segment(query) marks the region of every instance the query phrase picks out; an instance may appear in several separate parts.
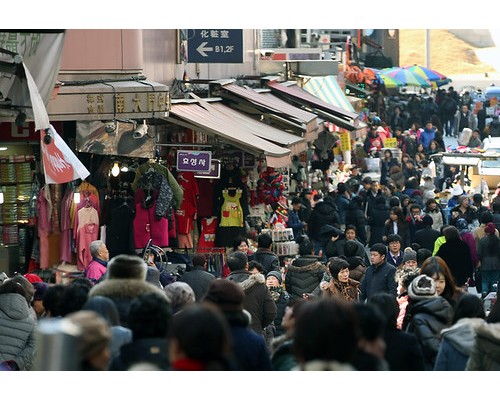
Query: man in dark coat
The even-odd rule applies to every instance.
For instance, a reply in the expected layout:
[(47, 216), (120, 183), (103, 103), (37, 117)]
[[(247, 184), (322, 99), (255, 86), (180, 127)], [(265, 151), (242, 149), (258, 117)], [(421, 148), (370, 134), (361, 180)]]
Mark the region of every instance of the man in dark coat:
[(346, 225), (354, 225), (355, 229), (360, 242), (364, 245), (366, 244), (367, 235), (366, 230), (366, 217), (363, 208), (363, 199), (359, 196), (354, 196), (348, 206), (346, 212), (345, 221)]
[(369, 302), (379, 309), (386, 316), (386, 322), (384, 338), (386, 345), (384, 356), (385, 360), (388, 362), (390, 371), (421, 371), (425, 370), (423, 353), (420, 344), (414, 334), (407, 333), (397, 328), (397, 320), (399, 312), (399, 305), (397, 299), (393, 296), (387, 293), (380, 292), (372, 296)]
[(232, 344), (232, 352), (234, 356), (234, 363), (237, 370), (244, 371), (264, 371), (273, 370), (268, 347), (263, 336), (257, 333), (249, 327), (249, 317), (244, 309), (244, 300), (246, 296), (244, 291), (240, 285), (233, 281), (226, 279), (216, 279), (211, 281), (208, 292), (205, 298), (205, 302), (214, 304), (217, 308), (221, 310), (229, 325), (231, 334)]
[(380, 195), (375, 198), (375, 203), (372, 209), (371, 214), (368, 218), (368, 224), (370, 227), (370, 234), (369, 245), (372, 246), (373, 244), (382, 242), (383, 240), (385, 223), (389, 218), (390, 210), (386, 203), (385, 196)]
[(199, 253), (194, 255), (192, 259), (193, 265), (193, 269), (181, 275), (178, 281), (184, 282), (188, 284), (193, 290), (195, 294), (196, 302), (200, 302), (203, 298), (207, 292), (211, 280), (215, 279), (215, 276), (211, 274), (206, 271), (207, 261), (205, 255)]
[(227, 264), (231, 272), (226, 279), (238, 283), (245, 293), (244, 305), (244, 309), (248, 311), (252, 317), (250, 326), (257, 334), (263, 334), (264, 328), (274, 321), (277, 313), (277, 308), (269, 290), (265, 283), (265, 278), (261, 273), (251, 274), (248, 270), (248, 262), (246, 253), (236, 251), (227, 256)]
[(271, 271), (279, 271), (279, 257), (271, 250), (273, 241), (271, 236), (267, 233), (261, 233), (257, 239), (257, 249), (253, 256), (253, 261), (256, 261), (262, 265), (264, 276)]
[(440, 231), (433, 229), (432, 226), (434, 219), (429, 215), (424, 215), (422, 219), (423, 227), (422, 229), (415, 232), (415, 236), (414, 241), (418, 244), (423, 248), (429, 249), (430, 251), (434, 251), (434, 244), (437, 238), (441, 235)]
[(370, 253), (371, 265), (367, 268), (364, 279), (361, 284), (361, 288), (360, 301), (364, 301), (370, 298), (373, 294), (380, 292), (385, 292), (397, 296), (397, 284), (395, 278), (396, 268), (386, 261), (387, 251), (387, 247), (381, 243), (377, 243), (370, 248)]
[(321, 236), (321, 228), (326, 225), (332, 226), (340, 230), (340, 224), (336, 206), (333, 199), (328, 195), (325, 199), (317, 203), (313, 209), (310, 216), (308, 226), (308, 236), (313, 240), (315, 254), (318, 255), (321, 249), (325, 253), (323, 238)]

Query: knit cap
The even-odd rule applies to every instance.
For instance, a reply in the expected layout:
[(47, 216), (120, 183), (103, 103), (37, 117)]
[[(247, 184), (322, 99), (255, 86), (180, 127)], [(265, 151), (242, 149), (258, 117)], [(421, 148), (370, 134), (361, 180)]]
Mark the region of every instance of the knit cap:
[(282, 276), (281, 272), (277, 271), (271, 271), (266, 275), (266, 279), (271, 276), (274, 276), (279, 282), (281, 286), (282, 283)]
[(404, 252), (402, 262), (403, 264), (408, 261), (417, 261), (417, 255), (416, 251), (409, 247), (408, 247), (404, 249)]
[(408, 294), (410, 298), (415, 300), (436, 297), (436, 284), (434, 280), (426, 275), (422, 274), (413, 279), (408, 289)]
[(245, 293), (241, 286), (234, 282), (226, 279), (217, 278), (210, 281), (208, 292), (205, 298), (206, 301), (209, 301), (215, 304), (223, 311), (227, 311), (231, 312), (243, 310), (243, 302), (245, 297)]

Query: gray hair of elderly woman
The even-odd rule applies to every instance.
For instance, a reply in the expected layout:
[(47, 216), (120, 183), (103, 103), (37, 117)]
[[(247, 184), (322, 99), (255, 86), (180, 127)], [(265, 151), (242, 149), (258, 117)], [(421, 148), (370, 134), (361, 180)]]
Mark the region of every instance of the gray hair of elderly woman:
[(188, 284), (184, 282), (176, 281), (164, 287), (164, 291), (170, 303), (174, 313), (178, 312), (182, 308), (191, 304), (195, 303), (195, 294), (192, 288)]
[(98, 253), (102, 246), (106, 245), (105, 244), (102, 240), (95, 240), (90, 243), (89, 248), (90, 253), (92, 256), (93, 257), (97, 257), (98, 255)]

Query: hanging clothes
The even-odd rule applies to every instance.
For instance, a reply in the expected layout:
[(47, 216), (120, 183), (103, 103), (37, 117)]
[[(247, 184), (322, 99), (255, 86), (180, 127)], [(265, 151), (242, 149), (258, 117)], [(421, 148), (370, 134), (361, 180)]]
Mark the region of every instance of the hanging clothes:
[(120, 254), (127, 254), (132, 255), (136, 254), (135, 252), (133, 231), (134, 231), (133, 223), (135, 215), (135, 211), (126, 199), (111, 199), (109, 207), (109, 217), (106, 223), (106, 245), (108, 249), (110, 258)]
[(39, 242), (39, 268), (44, 270), (49, 268), (49, 236), (52, 227), (50, 218), (52, 207), (51, 209), (50, 191), (45, 184), (40, 190), (37, 200), (37, 204), (36, 208), (38, 217), (37, 222), (37, 230)]
[(217, 217), (211, 217), (209, 218), (203, 218), (201, 221), (201, 229), (197, 249), (198, 253), (205, 253), (210, 252), (213, 247), (215, 247), (215, 240), (218, 223)]
[(139, 188), (134, 192), (134, 198), (135, 216), (133, 220), (133, 227), (134, 243), (135, 249), (143, 249), (151, 238), (153, 244), (163, 248), (169, 246), (169, 222), (167, 218), (157, 216), (155, 211), (157, 208), (157, 201), (158, 191), (150, 191), (146, 192)]
[(240, 227), (244, 226), (244, 220), (243, 211), (241, 205), (242, 189), (234, 189), (225, 189), (221, 192), (224, 200), (223, 204), (221, 208), (221, 214), (220, 227)]
[(184, 193), (182, 202), (175, 212), (178, 237), (177, 235), (179, 248), (186, 248), (190, 249), (194, 247), (193, 244), (192, 232), (197, 212), (197, 207), (199, 192), (198, 185), (193, 172), (187, 172), (183, 171), (177, 173), (177, 181), (182, 188)]
[(93, 260), (89, 250), (89, 246), (92, 241), (99, 239), (99, 217), (97, 209), (91, 205), (90, 200), (86, 202), (85, 206), (81, 208), (77, 211), (75, 219), (77, 223), (75, 227), (75, 242), (77, 257), (77, 266), (80, 271), (83, 271), (88, 264)]
[(61, 202), (60, 232), (60, 239), (59, 243), (60, 245), (60, 262), (73, 263), (72, 250), (72, 229), (70, 213), (71, 208), (73, 203), (74, 193), (74, 187), (71, 185), (67, 185), (66, 189)]

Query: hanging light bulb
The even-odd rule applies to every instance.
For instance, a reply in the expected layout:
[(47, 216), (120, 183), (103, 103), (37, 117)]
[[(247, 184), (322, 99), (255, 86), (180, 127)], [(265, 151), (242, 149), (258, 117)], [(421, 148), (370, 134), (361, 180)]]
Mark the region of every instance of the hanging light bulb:
[(120, 172), (120, 168), (118, 164), (118, 162), (114, 162), (114, 164), (111, 170), (111, 172), (112, 176), (116, 177), (118, 176)]
[(80, 192), (74, 192), (73, 196), (73, 200), (75, 204), (79, 204), (81, 200), (81, 196)]
[(0, 204), (3, 204), (4, 202), (4, 197), (3, 188), (0, 192)]

